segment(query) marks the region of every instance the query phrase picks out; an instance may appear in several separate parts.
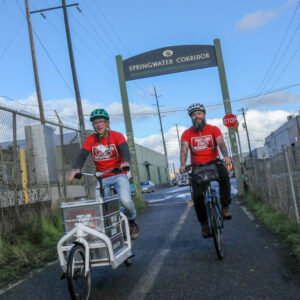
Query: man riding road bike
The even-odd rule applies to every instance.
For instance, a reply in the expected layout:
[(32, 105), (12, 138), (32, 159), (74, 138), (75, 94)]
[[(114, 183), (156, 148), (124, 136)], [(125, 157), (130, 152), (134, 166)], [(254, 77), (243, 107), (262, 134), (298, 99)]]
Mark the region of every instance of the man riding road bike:
[[(119, 168), (130, 167), (130, 157), (129, 148), (126, 139), (121, 133), (109, 129), (110, 122), (108, 113), (103, 109), (96, 109), (91, 113), (90, 117), (95, 133), (87, 137), (84, 142), (80, 153), (76, 161), (74, 169), (69, 178), (69, 182), (73, 180), (76, 174), (80, 172), (88, 155), (91, 153), (94, 161), (97, 172), (102, 172), (116, 167)], [(131, 238), (136, 239), (139, 234), (139, 228), (134, 219), (136, 216), (136, 210), (133, 202), (131, 198), (131, 191), (129, 181), (125, 170), (122, 172), (117, 174), (113, 173), (108, 173), (103, 176), (103, 184), (106, 197), (111, 195), (111, 187), (114, 186), (120, 198), (121, 203), (124, 209), (124, 213), (129, 221)]]
[[(231, 191), (229, 175), (225, 165), (221, 162), (216, 161), (219, 157), (218, 147), (223, 155), (223, 160), (226, 165), (231, 163), (223, 137), (222, 133), (218, 127), (210, 125), (206, 123), (206, 111), (204, 106), (199, 103), (193, 103), (188, 108), (188, 113), (192, 120), (193, 125), (182, 134), (181, 141), (181, 148), (180, 159), (181, 163), (180, 172), (185, 173), (186, 165), (189, 149), (191, 153), (191, 162), (193, 166), (204, 164), (216, 164), (219, 180), (220, 201), (222, 205), (222, 212), (224, 220), (228, 220), (232, 218), (232, 215), (229, 209), (229, 205), (231, 204)], [(196, 183), (192, 175), (192, 185), (194, 206), (198, 220), (201, 224), (202, 230), (202, 236), (205, 238), (209, 237), (209, 230), (207, 221), (207, 217), (205, 205), (205, 201), (204, 186), (198, 183)]]

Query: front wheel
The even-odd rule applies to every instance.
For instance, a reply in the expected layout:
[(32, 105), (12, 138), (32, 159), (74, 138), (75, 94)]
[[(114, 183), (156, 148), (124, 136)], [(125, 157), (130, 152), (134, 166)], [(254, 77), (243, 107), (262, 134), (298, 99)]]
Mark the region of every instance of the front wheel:
[(223, 251), (222, 238), (222, 226), (220, 216), (219, 218), (218, 213), (215, 206), (212, 206), (211, 216), (212, 234), (217, 255), (220, 260), (222, 259), (224, 255)]
[(91, 281), (90, 270), (86, 276), (85, 273), (85, 260), (86, 260), (84, 247), (76, 243), (71, 250), (68, 257), (67, 268), (67, 276), (69, 291), (72, 299), (77, 300), (85, 300), (89, 299), (90, 292), (91, 288)]

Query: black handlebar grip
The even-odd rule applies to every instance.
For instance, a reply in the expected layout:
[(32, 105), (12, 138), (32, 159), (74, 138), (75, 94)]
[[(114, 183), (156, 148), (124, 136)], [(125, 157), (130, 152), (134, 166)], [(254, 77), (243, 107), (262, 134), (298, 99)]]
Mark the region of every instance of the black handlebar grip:
[(78, 172), (80, 173), (76, 173), (76, 176), (75, 174), (74, 178), (79, 179), (83, 178), (82, 177), (82, 173)]
[(127, 171), (131, 170), (130, 169), (130, 167), (128, 166), (124, 167), (123, 166), (122, 170)]

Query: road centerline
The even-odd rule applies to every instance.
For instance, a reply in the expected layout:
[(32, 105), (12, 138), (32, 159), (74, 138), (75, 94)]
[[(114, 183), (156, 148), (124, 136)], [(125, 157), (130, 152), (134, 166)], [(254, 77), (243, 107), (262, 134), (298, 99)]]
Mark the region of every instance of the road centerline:
[(148, 293), (151, 289), (156, 278), (163, 264), (166, 257), (170, 251), (170, 246), (173, 241), (177, 236), (185, 221), (190, 211), (191, 207), (186, 207), (182, 215), (168, 236), (162, 248), (153, 258), (146, 272), (140, 279), (133, 289), (133, 290), (127, 299), (144, 299)]

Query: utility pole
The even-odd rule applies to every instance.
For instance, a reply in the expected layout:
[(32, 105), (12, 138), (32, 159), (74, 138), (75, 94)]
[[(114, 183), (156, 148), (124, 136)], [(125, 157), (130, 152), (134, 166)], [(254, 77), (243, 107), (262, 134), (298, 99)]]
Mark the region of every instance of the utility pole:
[(167, 150), (165, 141), (161, 118), (160, 109), (158, 101), (158, 97), (159, 97), (157, 94), (156, 88), (154, 86), (154, 93), (155, 91), (154, 97), (155, 95), (156, 102), (158, 113), (159, 120), (160, 124), (161, 131), (163, 144), (166, 161), (167, 171), (167, 176), (169, 179), (169, 174), (168, 161)]
[[(220, 41), (219, 39), (215, 39), (214, 44), (216, 56), (221, 87), (224, 105), (225, 113), (228, 114), (232, 113), (228, 87), (227, 82), (224, 64), (223, 58)], [(241, 167), (238, 152), (237, 143), (233, 127), (228, 129), (230, 142), (231, 143), (232, 157), (233, 166), (236, 177), (238, 190), (238, 195), (244, 195), (245, 191), (244, 192), (244, 187), (242, 179)]]
[(131, 168), (134, 185), (135, 189), (136, 197), (139, 201), (143, 201), (141, 190), (139, 172), (137, 159), (135, 147), (134, 138), (131, 119), (130, 110), (127, 91), (123, 65), (122, 56), (116, 56), (116, 61), (119, 81), (122, 104), (125, 124), (127, 137), (131, 158)]
[(45, 124), (45, 118), (43, 104), (40, 86), (38, 70), (36, 57), (35, 50), (34, 41), (32, 31), (31, 19), (30, 15), (29, 4), (28, 0), (25, 0), (26, 11), (27, 19), (29, 34), (30, 41), (31, 53), (33, 65), (34, 74), (36, 89), (38, 103), (40, 116), (41, 122), (43, 124)]
[(244, 125), (245, 123), (244, 127), (246, 131), (247, 138), (249, 151), (250, 158), (252, 158), (252, 155), (250, 142), (248, 130), (246, 121), (244, 108), (243, 108), (239, 111), (242, 111), (243, 116), (244, 120)]
[(243, 160), (242, 151), (240, 139), (239, 130), (237, 127), (236, 132), (236, 134), (238, 139), (239, 149), (240, 155), (240, 159), (242, 172), (243, 174)]
[(167, 160), (167, 153), (166, 144), (165, 142), (163, 129), (162, 124), (161, 118), (160, 109), (158, 101), (158, 97), (159, 97), (157, 94), (156, 88), (154, 86), (154, 93), (155, 91), (154, 97), (155, 95), (156, 102), (158, 113), (159, 120), (160, 124), (161, 131), (163, 144), (165, 156)]
[(75, 91), (77, 107), (79, 120), (80, 129), (82, 133), (85, 131), (85, 127), (83, 113), (81, 99), (78, 83), (75, 65), (73, 52), (71, 38), (69, 26), (68, 18), (65, 0), (62, 0), (63, 11), (64, 15), (65, 26), (67, 38), (68, 47), (69, 51), (70, 62), (72, 71), (73, 81)]
[(180, 138), (179, 135), (178, 124), (176, 124), (177, 135), (179, 147), (179, 154), (181, 150)]
[[(78, 114), (80, 131), (84, 133), (85, 127), (83, 113), (81, 99), (78, 83), (73, 52), (71, 38), (69, 25), (67, 11), (67, 7), (76, 6), (80, 3), (69, 4), (71, 5), (66, 5), (65, 0), (62, 0), (62, 6), (58, 6), (50, 8), (32, 11), (29, 13), (41, 13), (44, 11), (46, 11), (63, 8), (63, 10), (65, 25), (66, 34), (69, 53), (70, 62), (72, 73), (74, 87)], [(26, 3), (29, 0), (25, 0)]]
[[(63, 124), (60, 117), (56, 111), (55, 109), (55, 113), (57, 117), (59, 125), (60, 137), (61, 156), (62, 166), (62, 175), (63, 185), (63, 189), (64, 201), (67, 197), (66, 184), (66, 178), (65, 165), (65, 161), (64, 144), (63, 128), (62, 126)], [(58, 190), (59, 188), (59, 178), (58, 180)]]

